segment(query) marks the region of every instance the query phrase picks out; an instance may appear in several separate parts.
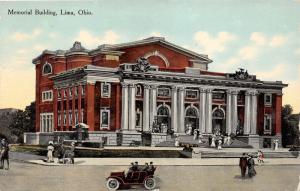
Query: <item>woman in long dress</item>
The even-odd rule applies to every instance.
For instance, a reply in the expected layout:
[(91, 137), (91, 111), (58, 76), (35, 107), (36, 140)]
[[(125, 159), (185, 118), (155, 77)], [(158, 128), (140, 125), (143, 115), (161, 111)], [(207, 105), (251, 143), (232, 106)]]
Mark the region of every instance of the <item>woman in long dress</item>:
[(252, 155), (250, 155), (250, 157), (247, 162), (248, 168), (248, 176), (251, 178), (256, 175), (256, 172), (254, 168), (255, 164), (254, 160)]
[(47, 151), (48, 151), (47, 154), (47, 162), (54, 162), (53, 155), (54, 148), (53, 143), (52, 141), (49, 141), (49, 146), (48, 144)]

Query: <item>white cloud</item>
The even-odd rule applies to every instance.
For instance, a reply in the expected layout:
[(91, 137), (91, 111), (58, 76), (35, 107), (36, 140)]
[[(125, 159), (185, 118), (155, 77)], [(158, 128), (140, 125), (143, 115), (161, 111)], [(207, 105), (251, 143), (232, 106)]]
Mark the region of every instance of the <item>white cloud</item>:
[(252, 41), (257, 45), (261, 46), (266, 44), (267, 43), (267, 39), (265, 35), (263, 33), (257, 32), (255, 32), (251, 34), (250, 39)]
[(258, 79), (265, 80), (274, 80), (283, 79), (285, 74), (286, 74), (287, 68), (286, 70), (286, 66), (287, 64), (282, 63), (284, 64), (278, 64), (273, 68), (267, 71), (262, 71), (260, 70), (255, 72), (257, 76)]
[(253, 59), (257, 57), (258, 53), (259, 52), (257, 47), (255, 46), (247, 46), (242, 48), (241, 48), (238, 53), (238, 55), (241, 59), (245, 60), (249, 60)]
[(226, 32), (220, 32), (215, 36), (212, 35), (207, 32), (203, 31), (199, 31), (194, 35), (194, 39), (196, 42), (197, 46), (199, 46), (201, 50), (200, 51), (205, 54), (212, 55), (215, 53), (225, 52), (223, 51), (225, 51), (227, 47), (226, 47), (228, 43), (233, 41), (236, 40), (237, 37), (233, 34)]
[(11, 35), (11, 39), (15, 41), (23, 41), (33, 39), (40, 35), (42, 31), (43, 30), (37, 29), (35, 29), (30, 33), (16, 32)]
[(88, 31), (84, 30), (83, 30), (78, 33), (77, 37), (75, 37), (74, 41), (80, 41), (83, 45), (91, 48), (95, 48), (95, 46), (98, 46), (102, 44), (112, 44), (117, 43), (120, 38), (120, 36), (115, 32), (111, 30), (105, 32), (104, 35), (100, 36), (95, 36)]
[(271, 47), (278, 47), (284, 45), (287, 41), (287, 37), (286, 37), (282, 35), (276, 35), (272, 37), (269, 44)]

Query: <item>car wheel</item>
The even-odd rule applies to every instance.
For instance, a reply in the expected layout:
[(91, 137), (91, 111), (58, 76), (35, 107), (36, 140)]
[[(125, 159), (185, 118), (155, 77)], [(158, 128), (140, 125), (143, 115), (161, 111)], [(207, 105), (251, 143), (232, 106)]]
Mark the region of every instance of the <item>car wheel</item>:
[(144, 186), (146, 189), (151, 190), (155, 188), (156, 184), (156, 182), (154, 178), (147, 178), (144, 182)]
[(109, 178), (107, 182), (107, 188), (110, 190), (117, 190), (119, 188), (120, 184), (118, 180), (114, 178)]

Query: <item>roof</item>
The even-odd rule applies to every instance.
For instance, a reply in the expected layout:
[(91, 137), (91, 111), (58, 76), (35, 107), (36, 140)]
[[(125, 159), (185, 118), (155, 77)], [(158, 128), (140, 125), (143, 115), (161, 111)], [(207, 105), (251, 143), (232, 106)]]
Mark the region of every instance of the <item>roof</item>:
[(106, 53), (117, 55), (121, 55), (125, 52), (119, 51), (119, 50), (123, 48), (140, 46), (148, 44), (157, 43), (161, 44), (174, 50), (188, 55), (193, 57), (195, 59), (203, 60), (207, 63), (211, 63), (213, 61), (207, 57), (209, 55), (199, 54), (195, 52), (166, 41), (165, 38), (161, 37), (151, 37), (145, 39), (126, 43), (116, 44), (103, 44), (97, 47), (96, 49), (90, 50), (87, 49), (82, 46), (81, 43), (76, 41), (73, 45), (69, 50), (58, 50), (54, 51), (48, 50), (44, 50), (41, 55), (40, 55), (32, 60), (35, 65), (39, 58), (45, 54), (50, 54), (58, 56), (66, 56), (74, 54), (94, 55), (95, 54), (101, 53), (108, 54)]

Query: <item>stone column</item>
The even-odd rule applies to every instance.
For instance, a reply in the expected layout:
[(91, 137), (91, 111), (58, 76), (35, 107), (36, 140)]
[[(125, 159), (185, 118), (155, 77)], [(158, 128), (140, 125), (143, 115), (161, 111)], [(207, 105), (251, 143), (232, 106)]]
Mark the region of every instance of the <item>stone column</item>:
[(232, 132), (231, 130), (232, 126), (232, 119), (231, 115), (232, 117), (231, 111), (232, 111), (231, 90), (227, 90), (226, 111), (226, 132), (229, 136)]
[(156, 102), (157, 98), (157, 86), (155, 85), (151, 85), (150, 88), (150, 107), (149, 116), (150, 120), (149, 118), (149, 124), (151, 130), (152, 128), (153, 123), (154, 121), (156, 115), (157, 117), (157, 100)]
[(207, 102), (206, 109), (206, 133), (212, 133), (212, 89), (207, 89), (206, 94), (206, 104)]
[(252, 91), (251, 94), (251, 117), (250, 134), (255, 135), (257, 134), (257, 96), (258, 92), (256, 91)]
[(206, 110), (205, 106), (206, 108), (206, 89), (202, 88), (199, 89), (200, 95), (200, 105), (199, 109), (200, 113), (199, 120), (199, 129), (201, 133), (205, 133), (205, 128)]
[(172, 90), (171, 103), (171, 127), (174, 131), (176, 133), (178, 132), (177, 119), (177, 88), (176, 86), (172, 86)]
[(148, 84), (147, 86), (145, 83), (144, 87), (143, 102), (143, 125), (142, 130), (144, 131), (148, 131), (150, 130), (149, 115), (149, 88), (150, 88)]
[(129, 122), (129, 130), (134, 131), (136, 126), (136, 117), (135, 100), (135, 94), (136, 96), (135, 85), (133, 84), (129, 84), (129, 106), (128, 104), (129, 110), (128, 114)]
[(128, 91), (128, 84), (124, 83), (121, 84), (122, 88), (122, 108), (121, 125), (121, 129), (124, 130), (129, 130), (128, 121), (128, 94), (129, 96)]
[(238, 116), (237, 99), (238, 91), (232, 91), (232, 99), (231, 97), (232, 105), (232, 111), (231, 115), (232, 119), (231, 126), (232, 124), (232, 133), (236, 134), (237, 127), (238, 123)]
[(244, 117), (244, 134), (248, 135), (250, 132), (250, 113), (251, 115), (250, 109), (251, 99), (249, 91), (246, 91), (245, 94), (245, 102)]
[(185, 115), (184, 110), (185, 112), (184, 102), (185, 98), (184, 93), (185, 88), (183, 87), (179, 87), (178, 90), (178, 115), (177, 119), (178, 125), (178, 133), (184, 133), (185, 129), (184, 123), (185, 121)]

